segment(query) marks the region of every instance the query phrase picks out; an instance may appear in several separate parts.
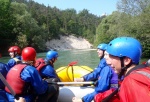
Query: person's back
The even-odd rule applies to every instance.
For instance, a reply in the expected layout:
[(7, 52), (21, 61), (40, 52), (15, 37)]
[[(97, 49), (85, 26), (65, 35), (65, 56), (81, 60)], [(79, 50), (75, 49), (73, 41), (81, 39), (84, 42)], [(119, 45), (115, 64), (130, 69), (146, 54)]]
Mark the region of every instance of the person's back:
[[(47, 85), (49, 84), (45, 81), (43, 81), (41, 77), (35, 67), (33, 66), (35, 62), (36, 52), (34, 48), (30, 47), (27, 47), (23, 49), (22, 53), (22, 57), (23, 63), (18, 64), (14, 66), (14, 67), (10, 69), (7, 75), (6, 79), (10, 85), (14, 90), (17, 95), (25, 98), (26, 102), (33, 102), (35, 98), (35, 96), (38, 96), (37, 100), (35, 101), (40, 102), (48, 102), (50, 100), (54, 102), (56, 102), (58, 97), (58, 86), (56, 85)], [(10, 92), (7, 87), (5, 87), (6, 93), (7, 91), (7, 96), (10, 102), (12, 101), (12, 102), (14, 101), (14, 97), (10, 94)]]
[(52, 51), (48, 51), (46, 54), (46, 58), (44, 59), (40, 58), (36, 60), (38, 61), (35, 62), (39, 63), (38, 60), (41, 60), (41, 63), (43, 63), (43, 65), (41, 65), (41, 67), (36, 66), (38, 67), (36, 68), (39, 72), (42, 78), (47, 79), (55, 79), (56, 82), (56, 80), (60, 81), (59, 77), (58, 77), (56, 72), (54, 68), (54, 63), (56, 62), (58, 55), (59, 54), (55, 51), (51, 50)]
[(7, 63), (8, 69), (8, 71), (15, 65), (21, 62), (21, 60), (22, 60), (20, 55), (21, 53), (21, 49), (17, 46), (13, 46), (9, 48), (8, 51), (11, 58)]

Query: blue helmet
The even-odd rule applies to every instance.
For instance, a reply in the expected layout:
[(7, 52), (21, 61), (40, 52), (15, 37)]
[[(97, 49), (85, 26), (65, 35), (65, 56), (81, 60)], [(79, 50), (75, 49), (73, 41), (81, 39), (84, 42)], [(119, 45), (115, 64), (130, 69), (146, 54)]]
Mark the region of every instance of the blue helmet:
[(46, 55), (46, 59), (49, 60), (54, 59), (52, 58), (57, 58), (58, 56), (58, 52), (51, 50), (52, 51), (48, 51)]
[(103, 43), (99, 44), (97, 47), (97, 49), (104, 50), (105, 51), (107, 47), (107, 44)]
[(109, 43), (106, 50), (109, 54), (114, 56), (121, 57), (130, 57), (128, 58), (132, 59), (132, 63), (137, 64), (139, 63), (142, 53), (142, 47), (139, 41), (134, 38), (130, 37), (120, 37), (116, 38)]

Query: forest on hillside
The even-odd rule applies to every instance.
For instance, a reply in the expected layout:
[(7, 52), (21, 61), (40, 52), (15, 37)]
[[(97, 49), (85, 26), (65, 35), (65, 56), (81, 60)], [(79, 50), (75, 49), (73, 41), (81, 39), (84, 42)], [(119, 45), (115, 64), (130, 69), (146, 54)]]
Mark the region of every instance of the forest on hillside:
[(78, 37), (82, 37), (87, 39), (90, 43), (96, 46), (100, 43), (107, 43), (114, 38), (120, 36), (129, 36), (137, 38), (142, 44), (143, 48), (143, 57), (150, 57), (150, 4), (150, 0), (120, 0), (117, 4), (117, 11), (115, 11), (110, 15), (105, 15), (99, 17), (93, 14), (89, 13), (87, 9), (84, 9), (78, 13), (75, 9), (71, 9), (61, 10), (56, 7), (52, 7), (37, 3), (32, 0), (0, 0), (0, 38), (0, 52), (5, 54), (10, 46), (17, 45), (23, 48), (27, 46), (31, 46), (35, 48), (39, 52), (47, 50), (45, 45), (46, 41), (53, 39), (59, 39), (59, 35), (68, 35), (72, 34)]

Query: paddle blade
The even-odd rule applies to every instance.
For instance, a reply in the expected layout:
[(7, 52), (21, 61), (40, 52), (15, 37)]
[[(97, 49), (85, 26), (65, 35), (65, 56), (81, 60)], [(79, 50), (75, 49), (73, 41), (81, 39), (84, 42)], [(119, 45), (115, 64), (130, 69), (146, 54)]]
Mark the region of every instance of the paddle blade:
[(72, 66), (77, 64), (79, 62), (77, 61), (72, 61), (74, 62), (70, 62), (68, 65), (68, 66)]

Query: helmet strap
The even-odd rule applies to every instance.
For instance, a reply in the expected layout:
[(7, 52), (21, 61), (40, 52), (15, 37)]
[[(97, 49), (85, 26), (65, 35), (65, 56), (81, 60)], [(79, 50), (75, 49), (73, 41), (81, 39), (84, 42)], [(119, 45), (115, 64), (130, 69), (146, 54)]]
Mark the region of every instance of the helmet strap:
[(54, 66), (55, 58), (52, 58), (51, 61), (51, 65)]
[(48, 66), (48, 64), (51, 65), (53, 68), (53, 60), (48, 60), (46, 59), (45, 61)]
[(17, 56), (17, 52), (14, 52), (14, 57), (16, 57)]
[(45, 59), (45, 63), (48, 64), (50, 64), (50, 61), (47, 59)]
[(103, 55), (100, 59), (100, 60), (104, 58), (104, 52), (106, 51), (103, 51)]
[(121, 67), (121, 72), (119, 73), (118, 78), (121, 79), (121, 78), (127, 70), (132, 64), (132, 62), (130, 62), (126, 67), (124, 64), (124, 58), (126, 57), (120, 57)]
[(118, 76), (118, 77), (120, 80), (122, 76), (126, 70), (126, 68), (124, 66), (124, 60), (123, 62), (124, 58), (125, 57), (120, 57), (121, 67), (121, 71)]

